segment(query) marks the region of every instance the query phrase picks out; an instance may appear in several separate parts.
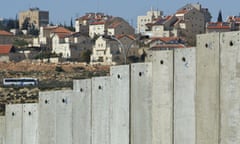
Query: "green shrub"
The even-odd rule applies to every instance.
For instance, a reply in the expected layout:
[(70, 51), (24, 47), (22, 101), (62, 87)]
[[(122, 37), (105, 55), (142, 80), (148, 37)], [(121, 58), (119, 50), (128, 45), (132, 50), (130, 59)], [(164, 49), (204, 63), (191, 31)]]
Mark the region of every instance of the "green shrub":
[(64, 69), (60, 66), (56, 66), (55, 69), (56, 72), (64, 72)]

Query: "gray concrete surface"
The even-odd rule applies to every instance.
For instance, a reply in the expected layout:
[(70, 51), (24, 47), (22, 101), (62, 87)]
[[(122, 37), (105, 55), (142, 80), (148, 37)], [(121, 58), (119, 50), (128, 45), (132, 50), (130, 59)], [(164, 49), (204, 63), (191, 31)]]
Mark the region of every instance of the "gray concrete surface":
[(172, 144), (173, 140), (173, 52), (172, 50), (168, 50), (166, 51), (155, 51), (152, 55), (152, 71), (153, 75), (152, 82), (152, 119), (153, 139), (153, 144)]
[(5, 116), (0, 116), (0, 144), (5, 144), (5, 133), (6, 135), (5, 126), (6, 128), (5, 120)]
[(110, 144), (110, 97), (112, 94), (112, 92), (110, 88), (111, 81), (109, 77), (95, 77), (97, 78), (92, 78), (92, 144)]
[(219, 45), (219, 40), (220, 33), (211, 33), (209, 34), (197, 35), (197, 46), (196, 50), (197, 62), (196, 60), (197, 66), (197, 84), (196, 107), (196, 127), (197, 129), (196, 134), (197, 144), (218, 144), (219, 138), (219, 130), (220, 132), (219, 123), (219, 94), (220, 88), (219, 90), (220, 76), (219, 67), (220, 63), (219, 58), (220, 54)]
[(222, 33), (220, 39), (220, 46), (221, 50), (220, 59), (220, 68), (221, 66), (220, 73), (220, 95), (221, 125), (220, 123), (221, 129), (220, 128), (221, 136), (220, 134), (221, 138), (220, 144), (236, 144), (240, 143), (240, 32), (230, 32), (226, 33)]
[(56, 144), (56, 97), (55, 92), (54, 92), (48, 91), (50, 92), (40, 92), (39, 95), (39, 144)]
[(68, 90), (66, 91), (59, 91), (45, 92), (41, 92), (39, 95), (39, 144), (61, 144), (72, 143), (73, 130), (72, 129), (72, 95), (74, 95), (72, 91)]
[(87, 79), (83, 80), (74, 80), (73, 85), (74, 89), (72, 90), (76, 93), (72, 98), (72, 110), (73, 128), (73, 144), (90, 144), (91, 142), (91, 110), (92, 112), (91, 105), (91, 79)]
[(124, 65), (122, 66), (115, 66), (111, 67), (110, 72), (111, 82), (111, 86), (110, 111), (110, 143), (113, 144), (129, 144), (129, 136), (130, 132), (129, 128), (130, 124), (130, 95), (130, 72), (129, 65)]
[(72, 128), (72, 96), (74, 96), (74, 94), (72, 91), (68, 90), (66, 91), (57, 91), (55, 92), (56, 98), (56, 143), (59, 144), (72, 144), (73, 129)]
[(23, 116), (22, 109), (22, 104), (15, 104), (11, 105), (6, 105), (6, 144), (22, 144), (22, 114)]
[(22, 128), (22, 143), (25, 144), (38, 144), (38, 132), (39, 134), (38, 127), (38, 104), (23, 104), (23, 117), (22, 123), (23, 121)]
[(195, 106), (196, 84), (196, 53), (195, 48), (186, 48), (182, 49), (178, 49), (174, 50), (174, 144), (195, 144), (196, 142), (196, 137), (195, 139), (196, 132), (195, 125)]
[(131, 143), (134, 144), (151, 144), (152, 142), (152, 63), (137, 63), (131, 65)]

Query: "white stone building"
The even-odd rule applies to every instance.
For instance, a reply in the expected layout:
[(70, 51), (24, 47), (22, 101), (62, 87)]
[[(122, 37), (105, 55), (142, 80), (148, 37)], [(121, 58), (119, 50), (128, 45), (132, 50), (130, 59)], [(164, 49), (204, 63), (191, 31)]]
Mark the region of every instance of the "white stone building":
[(91, 54), (90, 64), (95, 64), (110, 65), (115, 64), (112, 60), (111, 47), (110, 40), (106, 39), (104, 39), (101, 35), (96, 41), (94, 46), (93, 47), (92, 56)]
[(101, 21), (99, 22), (95, 22), (89, 25), (89, 35), (92, 39), (93, 38), (96, 36), (103, 35), (105, 33), (106, 27), (106, 22), (105, 21)]
[(154, 23), (156, 19), (163, 16), (163, 12), (158, 10), (151, 10), (147, 12), (147, 15), (142, 16), (138, 16), (137, 21), (137, 33), (145, 34), (145, 33), (148, 28), (147, 29), (146, 24), (150, 23)]

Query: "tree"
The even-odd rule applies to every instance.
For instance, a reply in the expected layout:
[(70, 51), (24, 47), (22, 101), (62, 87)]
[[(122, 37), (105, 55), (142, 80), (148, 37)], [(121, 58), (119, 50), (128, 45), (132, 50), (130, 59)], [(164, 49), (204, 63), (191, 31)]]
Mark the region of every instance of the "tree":
[(16, 13), (15, 22), (15, 28), (18, 29), (19, 29), (19, 24), (18, 15)]
[(220, 9), (217, 20), (217, 22), (223, 22), (222, 15), (222, 13)]
[(23, 39), (14, 39), (13, 44), (15, 47), (24, 47), (28, 45), (28, 42)]
[(39, 34), (39, 30), (35, 28), (35, 25), (33, 24), (30, 26), (29, 33), (30, 34), (34, 36), (38, 36)]
[(12, 19), (8, 20), (8, 21), (6, 29), (8, 30), (16, 28), (15, 27), (15, 23), (17, 23), (13, 20)]
[(72, 29), (73, 27), (73, 22), (71, 17), (70, 26)]
[(28, 30), (30, 23), (29, 22), (29, 18), (25, 18), (23, 23), (22, 24), (22, 30)]
[(90, 62), (90, 57), (92, 53), (91, 50), (84, 50), (81, 55), (81, 60), (88, 63)]

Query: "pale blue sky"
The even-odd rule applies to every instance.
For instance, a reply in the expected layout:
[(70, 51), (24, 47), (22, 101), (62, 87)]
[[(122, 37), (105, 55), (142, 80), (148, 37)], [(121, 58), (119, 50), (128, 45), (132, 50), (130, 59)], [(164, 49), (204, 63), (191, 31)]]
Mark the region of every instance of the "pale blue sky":
[(1, 0), (0, 7), (0, 18), (15, 18), (16, 14), (21, 11), (27, 10), (31, 7), (38, 7), (42, 10), (47, 10), (50, 14), (50, 22), (53, 22), (54, 24), (65, 23), (69, 24), (72, 17), (74, 20), (77, 16), (81, 16), (88, 12), (103, 12), (110, 15), (123, 17), (127, 21), (136, 25), (136, 20), (138, 15), (145, 15), (148, 10), (152, 8), (157, 9), (164, 11), (164, 15), (169, 15), (175, 13), (177, 9), (183, 6), (188, 3), (195, 3), (199, 2), (203, 7), (207, 7), (211, 13), (213, 17), (212, 21), (215, 21), (219, 11), (221, 9), (223, 13), (223, 20), (229, 15), (239, 15), (240, 11), (240, 0), (225, 0), (221, 1), (217, 0)]

